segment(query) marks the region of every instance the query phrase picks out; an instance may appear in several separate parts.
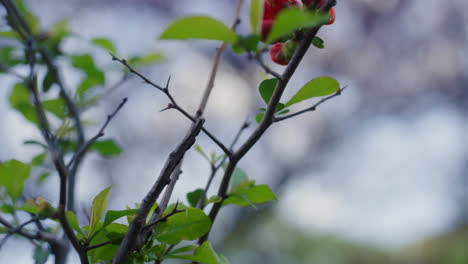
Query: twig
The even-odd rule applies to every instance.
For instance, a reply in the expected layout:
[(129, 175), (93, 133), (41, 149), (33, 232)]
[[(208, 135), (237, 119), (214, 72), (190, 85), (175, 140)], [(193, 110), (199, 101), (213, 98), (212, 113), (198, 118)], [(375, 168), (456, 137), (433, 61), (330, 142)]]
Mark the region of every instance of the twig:
[[(194, 123), (196, 123), (197, 119), (196, 117), (193, 117), (178, 104), (173, 97), (169, 90), (170, 76), (168, 79), (167, 83), (165, 87), (163, 87), (153, 82), (130, 66), (125, 59), (116, 58), (113, 54), (109, 54), (112, 56), (112, 60), (120, 62), (123, 65), (132, 73), (136, 75), (142, 79), (146, 83), (155, 88), (163, 93), (167, 96), (171, 103), (165, 108), (160, 111), (164, 111), (170, 109), (175, 109), (181, 113), (187, 118)], [(229, 149), (225, 147), (221, 141), (205, 128), (203, 126), (202, 130), (212, 141), (226, 153), (226, 155), (230, 155)]]
[(112, 243), (115, 241), (112, 240), (111, 240), (97, 244), (89, 246), (86, 249), (86, 251), (88, 251), (99, 248)]
[(263, 60), (262, 55), (261, 53), (255, 55), (250, 52), (249, 53), (249, 57), (254, 58), (259, 66), (268, 74), (270, 74), (279, 80), (282, 78), (281, 74), (278, 73), (273, 70), (268, 66), (267, 66)]
[(315, 111), (319, 105), (320, 105), (331, 99), (340, 95), (347, 87), (348, 86), (345, 86), (333, 94), (323, 98), (316, 103), (310, 107), (294, 113), (286, 115), (280, 116), (275, 116), (273, 120), (273, 122), (277, 122), (285, 120), (302, 114), (308, 112)]
[(130, 252), (135, 245), (136, 240), (143, 228), (148, 214), (151, 208), (167, 184), (169, 184), (171, 175), (184, 155), (192, 146), (195, 142), (196, 138), (200, 132), (204, 122), (204, 119), (200, 119), (196, 124), (196, 125), (191, 131), (168, 157), (158, 179), (142, 201), (137, 214), (131, 223), (127, 232), (113, 260), (112, 264), (119, 264), (126, 263)]
[(94, 143), (101, 137), (104, 136), (104, 131), (109, 124), (112, 120), (123, 107), (129, 99), (125, 97), (122, 101), (112, 113), (108, 115), (105, 122), (100, 129), (97, 134), (90, 139), (81, 146), (81, 147), (74, 155), (68, 163), (67, 166), (69, 168), (78, 160), (82, 158), (82, 157), (91, 146)]
[(21, 230), (27, 225), (36, 221), (37, 218), (33, 218), (23, 223), (17, 227), (13, 228), (9, 228), (8, 232), (5, 236), (0, 242), (0, 250), (10, 236), (16, 233), (20, 233)]

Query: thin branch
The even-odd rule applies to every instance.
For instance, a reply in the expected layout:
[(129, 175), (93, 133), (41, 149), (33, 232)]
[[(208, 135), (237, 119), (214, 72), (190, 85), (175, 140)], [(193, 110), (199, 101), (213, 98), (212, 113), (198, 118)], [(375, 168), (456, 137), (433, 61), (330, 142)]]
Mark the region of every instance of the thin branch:
[(265, 63), (263, 60), (262, 55), (262, 53), (257, 54), (255, 55), (251, 53), (253, 52), (249, 52), (249, 57), (253, 58), (262, 69), (268, 74), (270, 74), (279, 80), (282, 78), (281, 74), (278, 73), (273, 70), (267, 65)]
[(2, 247), (6, 242), (11, 235), (18, 233), (27, 225), (36, 221), (37, 218), (33, 218), (23, 223), (17, 227), (13, 228), (9, 228), (8, 232), (5, 236), (0, 242), (0, 250)]
[(137, 214), (131, 223), (127, 232), (112, 262), (114, 264), (121, 264), (126, 262), (131, 251), (135, 245), (138, 236), (144, 227), (147, 216), (151, 208), (162, 192), (165, 186), (169, 184), (171, 175), (184, 155), (192, 146), (195, 142), (196, 138), (200, 132), (204, 122), (204, 119), (200, 119), (196, 124), (196, 125), (190, 132), (169, 156), (157, 180), (151, 189), (142, 201)]
[(125, 97), (113, 112), (107, 116), (106, 120), (96, 135), (94, 136), (82, 145), (81, 147), (74, 155), (68, 163), (67, 166), (69, 168), (78, 160), (82, 158), (82, 157), (91, 146), (94, 143), (101, 137), (104, 136), (104, 131), (112, 120), (123, 107), (129, 99)]
[[(24, 237), (31, 240), (37, 240), (47, 242), (52, 245), (60, 245), (64, 246), (64, 241), (58, 239), (50, 233), (39, 231), (35, 233), (32, 233), (26, 230), (18, 229), (15, 233)], [(7, 221), (7, 220), (0, 216), (0, 224), (4, 225), (6, 227), (11, 230), (15, 229), (15, 227)]]
[(314, 111), (318, 108), (317, 107), (329, 100), (340, 95), (347, 87), (348, 86), (345, 86), (333, 94), (323, 98), (319, 101), (310, 107), (294, 113), (286, 115), (279, 116), (275, 116), (273, 120), (273, 122), (277, 122), (285, 120), (302, 114), (308, 112)]
[[(165, 108), (160, 111), (164, 111), (170, 109), (174, 109), (178, 111), (187, 118), (195, 124), (198, 118), (192, 116), (180, 106), (175, 100), (169, 90), (170, 77), (169, 77), (165, 87), (163, 87), (153, 82), (130, 66), (125, 59), (120, 59), (111, 54), (112, 60), (120, 62), (123, 65), (132, 73), (136, 75), (142, 79), (146, 83), (160, 91), (166, 95), (171, 103)], [(222, 150), (227, 154), (225, 155), (231, 155), (229, 150), (221, 141), (205, 128), (203, 126), (202, 131)]]
[(88, 251), (99, 248), (112, 243), (116, 241), (110, 240), (108, 241), (97, 244), (89, 246), (86, 249), (86, 251)]

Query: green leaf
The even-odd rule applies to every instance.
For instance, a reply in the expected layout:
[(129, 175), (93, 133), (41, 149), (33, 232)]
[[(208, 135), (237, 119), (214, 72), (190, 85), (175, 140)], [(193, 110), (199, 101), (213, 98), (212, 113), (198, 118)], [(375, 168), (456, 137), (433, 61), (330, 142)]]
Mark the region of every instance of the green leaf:
[(221, 255), (216, 253), (212, 247), (209, 241), (205, 241), (196, 251), (194, 255), (177, 255), (171, 254), (166, 256), (166, 258), (181, 259), (189, 260), (206, 264), (229, 264), (229, 262), (225, 257)]
[(47, 262), (48, 258), (51, 253), (50, 249), (47, 247), (42, 247), (41, 245), (37, 245), (34, 250), (33, 259), (34, 257), (35, 264), (43, 264)]
[(94, 198), (91, 209), (91, 213), (88, 239), (90, 239), (93, 237), (98, 225), (100, 219), (105, 210), (109, 196), (111, 191), (111, 187), (108, 187), (102, 191)]
[(270, 101), (274, 91), (277, 85), (278, 81), (278, 79), (274, 78), (273, 79), (269, 79), (263, 80), (259, 86), (259, 91), (261, 96), (266, 104), (268, 104)]
[(202, 236), (209, 231), (211, 225), (211, 221), (209, 217), (201, 210), (197, 208), (188, 208), (184, 211), (176, 214), (167, 218), (167, 220), (158, 224), (155, 229), (155, 238), (161, 242), (172, 244), (177, 244), (183, 240), (193, 240), (198, 238)]
[(280, 12), (276, 18), (271, 30), (267, 38), (266, 43), (273, 43), (276, 39), (294, 32), (299, 29), (304, 28), (315, 27), (323, 24), (327, 22), (329, 18), (327, 14), (312, 12), (304, 9), (296, 8), (288, 8), (281, 12)]
[(250, 23), (251, 29), (253, 34), (259, 34), (260, 32), (261, 23), (263, 16), (263, 7), (264, 5), (263, 0), (251, 0), (250, 11)]
[(135, 215), (138, 211), (138, 209), (131, 209), (127, 210), (118, 210), (120, 211), (111, 210), (107, 211), (105, 217), (103, 226), (105, 227), (106, 226), (118, 219), (124, 216)]
[(191, 192), (187, 193), (187, 199), (191, 207), (196, 207), (204, 192), (204, 190), (202, 189), (197, 189)]
[[(2, 66), (4, 65), (8, 66), (6, 68), (15, 66), (16, 65), (22, 62), (22, 60), (15, 57), (14, 52), (15, 51), (13, 47), (12, 47), (6, 46), (8, 47), (4, 47), (0, 48), (0, 64), (1, 62)], [(0, 68), (0, 72), (5, 71), (7, 70), (1, 67)], [(1, 38), (1, 34), (0, 36)]]
[(48, 176), (50, 176), (50, 173), (46, 172), (44, 172), (40, 174), (37, 179), (37, 183), (39, 184), (43, 183)]
[(82, 55), (75, 55), (70, 57), (72, 66), (83, 71), (86, 75), (85, 79), (83, 80), (78, 89), (77, 92), (80, 95), (84, 94), (88, 89), (96, 85), (101, 85), (105, 83), (105, 77), (104, 73), (97, 68), (91, 55), (87, 54)]
[(301, 102), (301, 101), (321, 96), (326, 96), (334, 93), (338, 91), (340, 87), (339, 83), (333, 78), (324, 76), (325, 77), (320, 77), (313, 79), (304, 85), (285, 105), (287, 107), (294, 104)]
[(44, 153), (39, 154), (34, 157), (33, 158), (30, 163), (32, 167), (33, 166), (37, 166), (43, 163), (47, 155), (48, 154), (44, 152)]
[(101, 155), (106, 156), (113, 156), (118, 155), (122, 153), (122, 150), (118, 144), (113, 140), (103, 140), (101, 141), (96, 141), (96, 142), (92, 144), (91, 149), (96, 151), (100, 153)]
[(129, 59), (128, 61), (129, 65), (133, 66), (140, 67), (146, 66), (164, 61), (166, 58), (164, 54), (159, 52), (154, 52), (156, 53), (152, 53), (142, 56), (135, 56)]
[(163, 39), (197, 39), (220, 40), (229, 43), (235, 43), (238, 37), (234, 32), (220, 21), (210, 17), (206, 16), (194, 16), (182, 18), (172, 23), (162, 34), (160, 38)]
[(30, 101), (30, 95), (28, 89), (22, 83), (18, 83), (14, 85), (14, 86), (11, 92), (9, 99), (10, 104), (14, 109), (18, 111), (29, 121), (37, 125), (38, 126), (39, 124), (36, 112)]
[(92, 43), (97, 46), (102, 48), (113, 54), (116, 54), (116, 49), (112, 41), (106, 38), (94, 38), (93, 40), (92, 38)]
[(250, 36), (242, 37), (242, 36), (238, 38), (237, 42), (232, 45), (232, 47), (233, 51), (237, 54), (241, 54), (245, 51), (249, 51), (256, 52), (258, 48), (258, 45), (260, 41), (260, 37), (257, 35), (248, 35)]
[(55, 81), (55, 77), (52, 71), (48, 70), (46, 74), (43, 81), (42, 88), (43, 91), (46, 92), (48, 91)]
[(75, 214), (71, 211), (67, 211), (66, 213), (66, 217), (72, 229), (76, 231), (84, 237), (86, 236), (82, 229), (81, 228)]
[(59, 98), (48, 100), (42, 101), (43, 106), (45, 110), (53, 114), (59, 118), (62, 119), (66, 118), (68, 113), (66, 105), (64, 101), (60, 96)]
[(277, 200), (276, 196), (267, 185), (257, 185), (249, 188), (236, 190), (235, 192), (230, 193), (228, 198), (223, 202), (223, 206), (230, 204), (235, 204), (243, 207), (248, 206), (252, 206), (256, 204), (266, 203), (270, 201)]
[(21, 40), (21, 37), (14, 31), (3, 31), (1, 32), (0, 33), (0, 37), (3, 38), (8, 38), (12, 39)]
[(319, 37), (315, 36), (312, 42), (313, 45), (318, 48), (323, 49), (324, 47), (324, 43), (323, 39), (322, 39)]
[(195, 245), (189, 245), (185, 246), (175, 249), (168, 254), (177, 254), (190, 251), (196, 250), (198, 247)]
[(15, 202), (21, 195), (23, 191), (25, 181), (29, 177), (31, 168), (30, 165), (21, 162), (13, 159), (0, 164), (0, 185), (4, 186), (7, 193), (11, 198)]
[(258, 113), (255, 118), (255, 119), (258, 124), (262, 122), (260, 121), (262, 121), (265, 114), (263, 113)]

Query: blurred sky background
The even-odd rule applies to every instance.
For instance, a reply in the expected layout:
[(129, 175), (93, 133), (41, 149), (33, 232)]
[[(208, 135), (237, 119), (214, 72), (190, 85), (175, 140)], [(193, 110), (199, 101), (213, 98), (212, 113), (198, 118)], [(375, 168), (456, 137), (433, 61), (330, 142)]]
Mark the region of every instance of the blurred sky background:
[[(318, 35), (325, 40), (325, 50), (311, 48), (291, 81), (284, 98), (288, 98), (308, 80), (323, 75), (332, 76), (348, 88), (342, 95), (320, 106), (318, 110), (274, 125), (239, 164), (257, 182), (270, 184), (279, 197), (279, 201), (258, 210), (248, 209), (241, 211), (232, 206), (224, 209), (214, 226), (214, 240), (219, 247), (234, 239), (226, 230), (238, 230), (236, 226), (253, 223), (260, 229), (265, 226), (262, 221), (252, 221), (264, 210), (269, 210), (268, 215), (303, 235), (313, 237), (318, 234), (356, 242), (390, 252), (404, 248), (423, 240), (449, 232), (466, 223), (468, 212), (466, 204), (467, 178), (467, 136), (468, 68), (468, 1), (464, 0), (338, 0), (336, 24), (322, 28)], [(217, 42), (201, 41), (158, 41), (158, 36), (173, 19), (186, 15), (205, 14), (218, 18), (230, 26), (233, 18), (235, 0), (93, 0), (38, 0), (26, 2), (39, 17), (45, 30), (60, 19), (68, 18), (78, 37), (68, 38), (62, 49), (71, 54), (92, 52), (100, 68), (105, 69), (108, 87), (119, 81), (119, 67), (106, 52), (90, 45), (88, 40), (97, 37), (105, 37), (114, 41), (121, 58), (157, 51), (165, 54), (166, 61), (141, 71), (151, 79), (162, 85), (171, 74), (171, 88), (177, 101), (191, 112), (195, 111), (208, 78)], [(78, 213), (88, 210), (94, 196), (105, 187), (113, 185), (109, 209), (121, 209), (140, 201), (157, 176), (166, 157), (185, 134), (191, 123), (175, 111), (159, 112), (168, 102), (164, 95), (133, 77), (111, 93), (102, 87), (103, 98), (98, 106), (83, 113), (83, 117), (94, 124), (87, 127), (87, 137), (92, 136), (123, 97), (129, 97), (128, 103), (106, 130), (106, 137), (116, 138), (125, 152), (116, 158), (103, 158), (95, 154), (88, 155), (79, 173), (77, 189)], [(253, 122), (241, 141), (255, 128), (255, 112), (263, 104), (256, 88), (264, 76), (260, 68), (245, 56), (237, 56), (229, 49), (224, 56), (206, 114), (206, 126), (228, 144), (247, 117)], [(21, 143), (27, 139), (40, 139), (39, 132), (8, 104), (8, 95), (14, 79), (0, 74), (0, 160), (14, 158), (28, 162), (39, 150)], [(176, 188), (175, 198), (185, 202), (184, 193), (204, 186), (209, 173), (209, 165), (192, 149), (186, 156), (180, 181)], [(33, 263), (30, 253), (17, 254), (21, 250), (29, 250), (28, 242), (8, 241), (0, 255), (0, 263)], [(42, 195), (51, 200), (58, 198), (58, 179), (52, 175), (40, 189), (32, 182), (25, 191), (32, 196)], [(258, 256), (244, 248), (240, 242), (228, 255), (234, 263), (254, 263)], [(249, 232), (243, 238), (252, 241), (259, 237), (269, 243), (283, 238), (274, 227), (260, 234)], [(65, 63), (61, 69), (68, 87), (74, 87), (82, 76)], [(249, 1), (245, 1), (239, 33), (249, 33), (248, 14)], [(207, 152), (220, 151), (205, 135), (198, 137), (198, 144)], [(293, 109), (306, 108), (312, 102), (304, 102)], [(296, 263), (282, 258), (279, 263)], [(284, 67), (272, 65), (279, 72)], [(318, 263), (352, 263), (323, 261)]]

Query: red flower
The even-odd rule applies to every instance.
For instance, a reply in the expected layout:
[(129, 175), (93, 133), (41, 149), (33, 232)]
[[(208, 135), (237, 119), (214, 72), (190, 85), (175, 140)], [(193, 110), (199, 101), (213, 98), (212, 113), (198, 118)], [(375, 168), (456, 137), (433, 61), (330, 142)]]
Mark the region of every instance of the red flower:
[(286, 8), (292, 6), (296, 6), (300, 3), (296, 0), (265, 0), (264, 3), (264, 11), (262, 25), (262, 40), (264, 40), (268, 34), (271, 28), (275, 18), (279, 12), (280, 12)]

